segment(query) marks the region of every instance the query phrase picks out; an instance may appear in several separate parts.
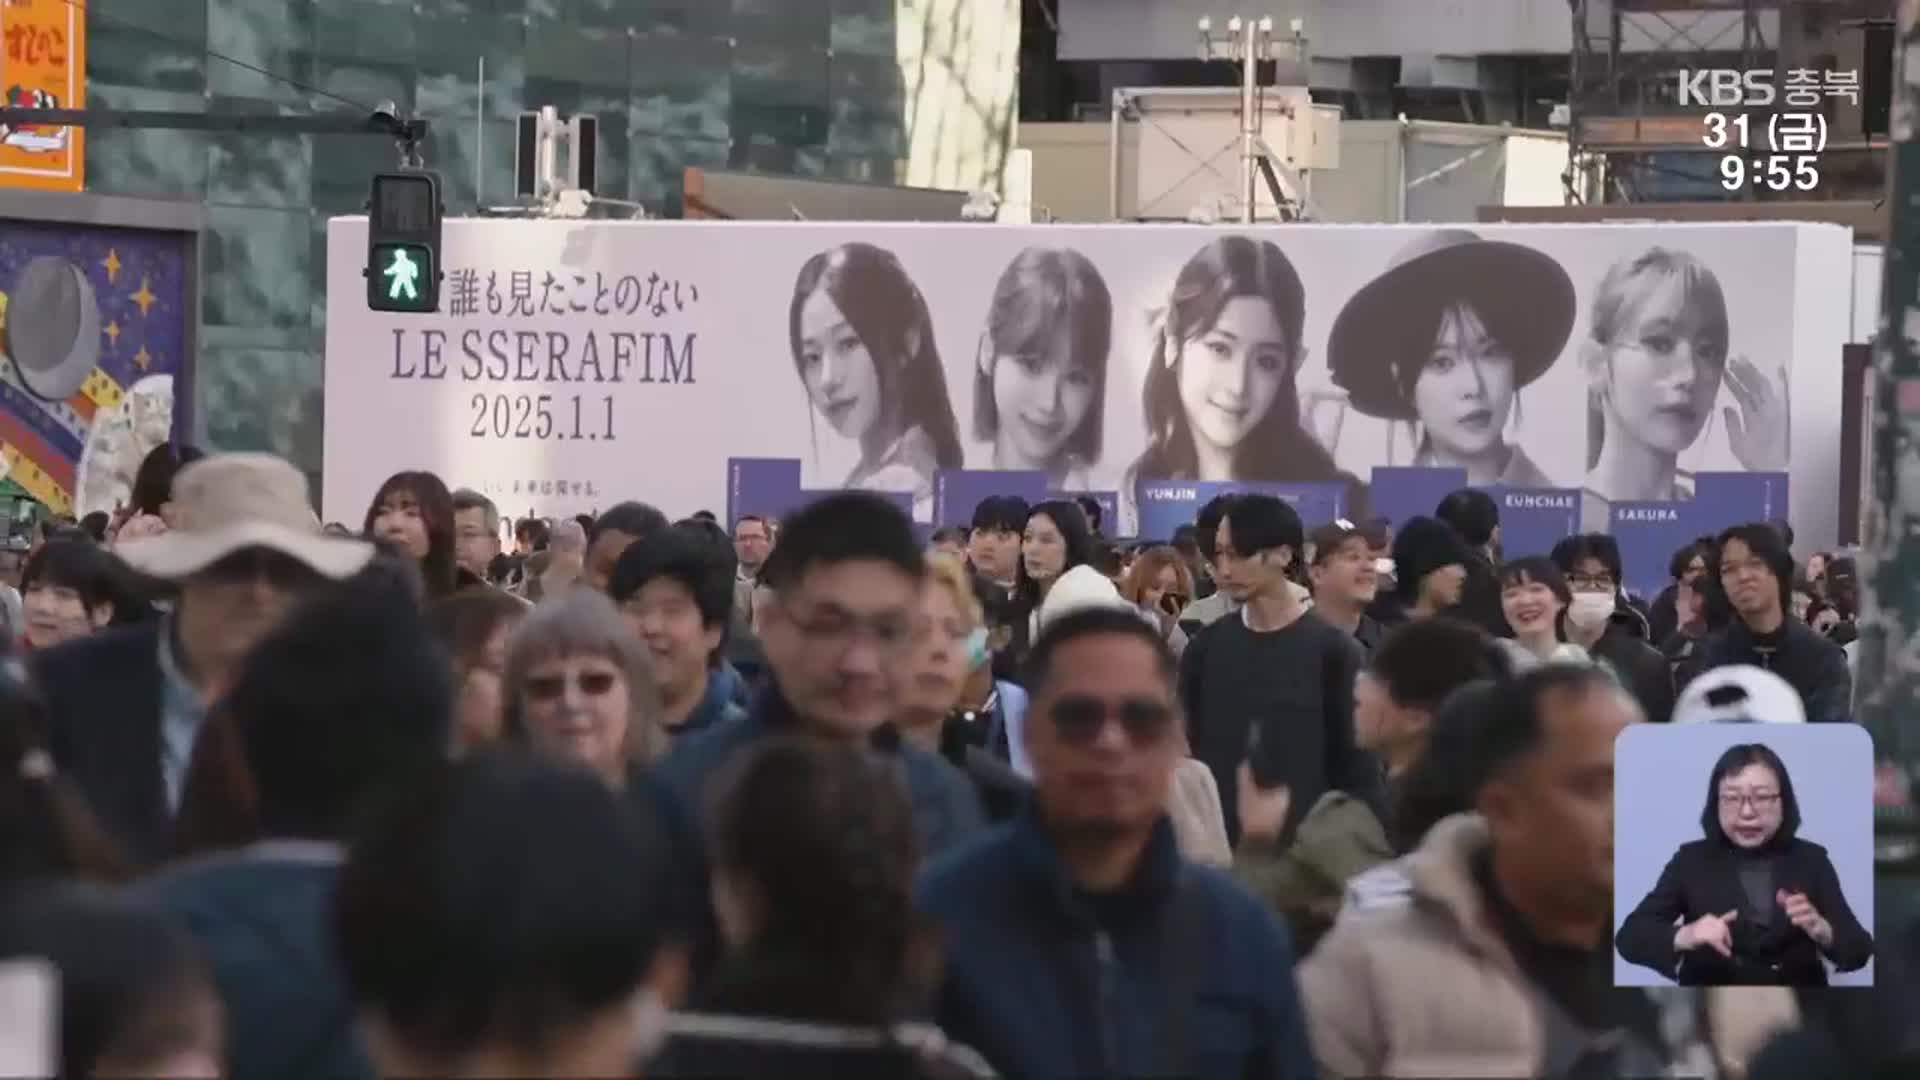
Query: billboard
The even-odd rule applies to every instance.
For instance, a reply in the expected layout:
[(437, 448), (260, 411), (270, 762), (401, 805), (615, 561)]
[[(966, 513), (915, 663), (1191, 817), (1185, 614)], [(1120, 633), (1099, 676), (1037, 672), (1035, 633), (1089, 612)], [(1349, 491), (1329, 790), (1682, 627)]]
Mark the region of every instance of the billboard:
[(1472, 485), (1513, 491), (1550, 531), (1579, 491), (1586, 528), (1605, 528), (1611, 503), (1689, 500), (1697, 473), (1793, 473), (1796, 527), (1814, 544), (1829, 542), (1837, 514), (1840, 385), (1831, 360), (1846, 336), (1851, 237), (1840, 227), (1791, 223), (1424, 226), (1132, 226), (451, 220), (445, 226), (443, 311), (429, 317), (373, 313), (360, 304), (366, 221), (341, 217), (330, 222), (324, 501), (327, 518), (354, 520), (386, 474), (421, 467), (489, 494), (516, 513), (572, 514), (642, 497), (676, 515), (727, 503), (730, 458), (798, 459), (805, 490), (857, 486), (911, 495), (920, 520), (933, 522), (936, 476), (954, 470), (1044, 472), (1049, 491), (1117, 491), (1121, 536), (1135, 532), (1143, 484), (1337, 486), (1340, 514), (1367, 517), (1374, 468), (1450, 468)]
[[(72, 0), (8, 0), (0, 6), (0, 87), (5, 87), (2, 101), (7, 107), (78, 109), (86, 108), (86, 5)], [(84, 128), (32, 124), (0, 125), (0, 186), (66, 191), (84, 189)]]
[(173, 435), (175, 377), (182, 371), (194, 313), (190, 307), (192, 262), (190, 233), (0, 220), (0, 432), (0, 461), (7, 476), (56, 513), (110, 512), (129, 495), (135, 470), (146, 453)]

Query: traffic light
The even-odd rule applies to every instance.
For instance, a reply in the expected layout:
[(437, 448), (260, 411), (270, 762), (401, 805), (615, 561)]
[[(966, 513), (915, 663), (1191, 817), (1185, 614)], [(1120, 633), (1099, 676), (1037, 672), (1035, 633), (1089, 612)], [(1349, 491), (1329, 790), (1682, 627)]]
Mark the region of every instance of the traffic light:
[(369, 204), (368, 256), (365, 271), (368, 305), (371, 310), (408, 313), (431, 313), (437, 311), (442, 273), (440, 258), (441, 206), (437, 176), (424, 170), (376, 175), (373, 181)]

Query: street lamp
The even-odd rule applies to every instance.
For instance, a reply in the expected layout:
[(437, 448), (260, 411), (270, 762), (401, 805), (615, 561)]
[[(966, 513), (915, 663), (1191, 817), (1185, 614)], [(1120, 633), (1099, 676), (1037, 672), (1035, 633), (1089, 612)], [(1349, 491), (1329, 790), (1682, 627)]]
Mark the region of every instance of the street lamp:
[(1273, 59), (1274, 21), (1270, 15), (1254, 19), (1235, 15), (1229, 18), (1223, 35), (1214, 35), (1212, 17), (1202, 16), (1197, 23), (1201, 60), (1226, 60), (1241, 64), (1242, 222), (1251, 225), (1256, 219), (1256, 195), (1262, 139), (1258, 71), (1259, 62)]

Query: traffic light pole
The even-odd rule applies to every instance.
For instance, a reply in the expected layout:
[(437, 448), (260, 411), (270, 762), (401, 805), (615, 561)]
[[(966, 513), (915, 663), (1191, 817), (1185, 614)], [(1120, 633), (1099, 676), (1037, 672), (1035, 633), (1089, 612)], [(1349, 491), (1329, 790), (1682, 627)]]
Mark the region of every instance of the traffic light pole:
[[(369, 305), (377, 310), (428, 312), (437, 310), (439, 286), (438, 247), (441, 211), (437, 179), (422, 169), (418, 149), (430, 129), (427, 119), (400, 117), (396, 106), (384, 103), (367, 113), (293, 115), (152, 110), (80, 109), (0, 107), (0, 127), (30, 126), (193, 131), (267, 135), (382, 136), (394, 139), (399, 148), (401, 173), (376, 176), (369, 202)], [(419, 193), (410, 200), (397, 197), (406, 190)]]
[(11, 127), (28, 125), (64, 127), (197, 131), (276, 135), (383, 135), (410, 146), (423, 141), (428, 131), (428, 120), (416, 118), (401, 119), (393, 109), (384, 107), (366, 115), (349, 113), (298, 115), (141, 110), (0, 107), (0, 125)]

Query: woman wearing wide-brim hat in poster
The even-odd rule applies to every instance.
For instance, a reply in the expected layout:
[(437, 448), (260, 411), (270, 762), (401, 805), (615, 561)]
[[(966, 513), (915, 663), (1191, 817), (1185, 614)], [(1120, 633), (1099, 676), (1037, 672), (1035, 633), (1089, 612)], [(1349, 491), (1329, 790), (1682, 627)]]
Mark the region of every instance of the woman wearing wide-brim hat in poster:
[(1551, 257), (1524, 245), (1486, 240), (1468, 230), (1448, 229), (1425, 233), (1396, 253), (1385, 271), (1354, 294), (1337, 317), (1329, 339), (1329, 365), (1334, 383), (1346, 392), (1356, 412), (1409, 428), (1413, 466), (1464, 468), (1469, 485), (1552, 486), (1548, 476), (1508, 437), (1509, 423), (1517, 418), (1520, 392), (1556, 363), (1570, 336), (1576, 311), (1574, 287), (1566, 271)]

